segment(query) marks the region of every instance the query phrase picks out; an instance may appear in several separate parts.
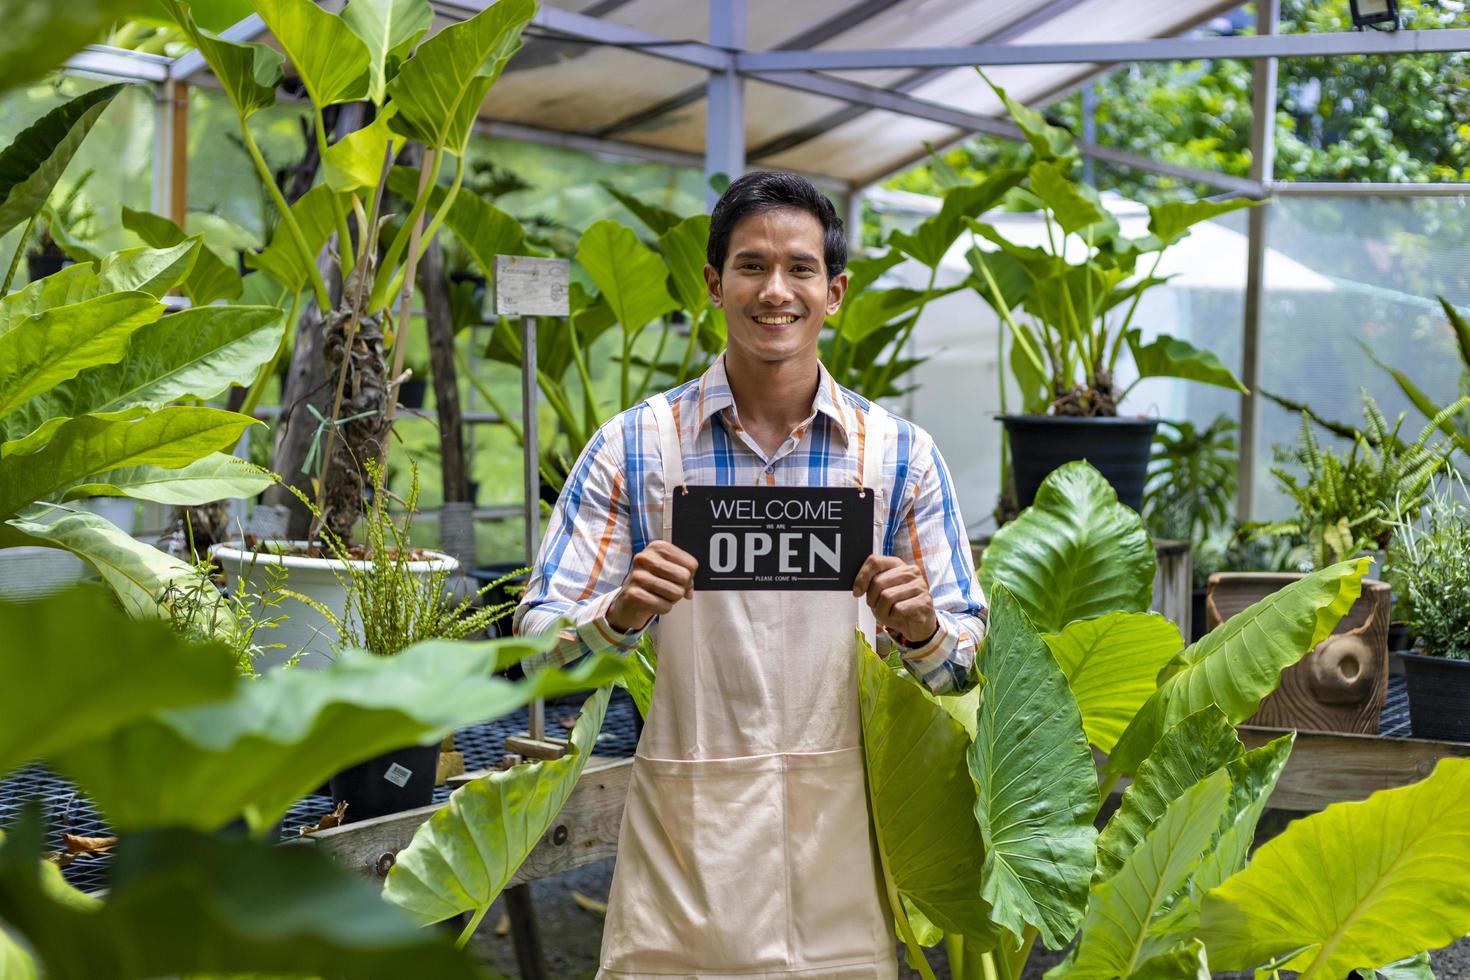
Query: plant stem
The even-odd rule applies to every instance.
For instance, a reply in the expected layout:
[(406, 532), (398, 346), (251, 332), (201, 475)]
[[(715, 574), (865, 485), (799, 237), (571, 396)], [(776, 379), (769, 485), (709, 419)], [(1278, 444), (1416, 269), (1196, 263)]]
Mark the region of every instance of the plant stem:
[[(1129, 309), (1121, 326), (1115, 338), (1110, 352), (1108, 366), (1111, 373), (1114, 366), (1121, 347), (1122, 342), (1126, 335), (1144, 290), (1140, 288), (1135, 293)], [(1164, 249), (1161, 247), (1145, 280), (1152, 279), (1161, 261)]]
[(690, 333), (685, 352), (681, 360), (676, 384), (682, 384), (686, 378), (704, 318), (709, 313), (705, 312), (691, 319)]
[(573, 361), (575, 365), (583, 387), (584, 424), (590, 427), (599, 423), (600, 407), (597, 402), (590, 374), (590, 369), (581, 348), (573, 318), (569, 316), (566, 328)]
[(983, 980), (1000, 980), (999, 973), (996, 964), (996, 959), (993, 951), (989, 951), (982, 954), (980, 958)]
[(937, 265), (930, 269), (930, 274), (925, 290), (925, 297), (921, 302), (896, 342), (893, 355), (881, 369), (877, 383), (872, 390), (866, 393), (871, 398), (876, 399), (883, 395), (891, 379), (898, 360), (932, 294), (937, 274)]
[(665, 324), (660, 336), (653, 358), (653, 367), (645, 373), (643, 380), (639, 386), (634, 399), (635, 403), (640, 402), (645, 398), (648, 389), (657, 371), (670, 334), (672, 333), (672, 329), (669, 325)]
[(456, 948), (461, 950), (465, 948), (488, 911), (490, 906), (488, 904), (477, 909), (469, 922), (456, 941)]
[[(338, 196), (334, 193), (332, 197), (332, 206), (335, 219), (338, 242), (337, 250), (343, 281), (350, 275), (355, 264), (350, 235), (346, 219), (346, 210)], [(313, 100), (314, 124), (319, 156), (324, 171), (328, 149), (323, 112), (320, 106)]]
[(21, 258), (24, 253), (31, 233), (39, 212), (32, 214), (26, 225), (18, 242), (7, 272), (3, 285), (0, 289), (0, 297), (8, 294)]
[(507, 413), (502, 403), (480, 379), (475, 375), (462, 351), (456, 346), (453, 351), (457, 367), (481, 396), (502, 419), (517, 440), (524, 444), (524, 434), (522, 428)]
[(1114, 772), (1105, 777), (1099, 789), (1100, 809), (1102, 805), (1107, 799), (1121, 777), (1121, 773)]
[(430, 193), (426, 190), (431, 184), (426, 177), (437, 158), (435, 149), (430, 147), (425, 150), (420, 166), (419, 189), (406, 220), (394, 237), (378, 266), (377, 275), (365, 313), (373, 313), (385, 307), (394, 285), (396, 267), (428, 204)]
[(240, 118), (240, 127), (246, 147), (260, 177), (277, 208), (280, 219), (302, 256), (318, 306), (324, 313), (330, 309), (329, 292), (316, 262), (316, 257), (311, 251), (299, 226), (264, 159), (245, 119)]
[[(301, 295), (299, 291), (292, 295), (291, 303), (287, 314), (281, 341), (271, 359), (256, 376), (240, 409), (240, 414), (251, 415), (259, 404), (269, 380), (273, 377), (288, 345), (288, 340), (297, 324)], [(280, 299), (286, 298), (284, 290)]]
[(979, 260), (980, 268), (989, 290), (1002, 319), (1011, 330), (1014, 343), (1020, 343), (1023, 352), (1041, 377), (1046, 377), (1046, 369), (1037, 351), (1031, 346), (1029, 338), (1025, 336), (1017, 325), (1010, 311), (1010, 307), (1001, 294), (997, 283), (982, 256)]
[(1015, 951), (1004, 957), (1010, 979), (1021, 977), (1030, 954), (1038, 935), (1037, 928), (1028, 925), (1022, 934), (1020, 947)]

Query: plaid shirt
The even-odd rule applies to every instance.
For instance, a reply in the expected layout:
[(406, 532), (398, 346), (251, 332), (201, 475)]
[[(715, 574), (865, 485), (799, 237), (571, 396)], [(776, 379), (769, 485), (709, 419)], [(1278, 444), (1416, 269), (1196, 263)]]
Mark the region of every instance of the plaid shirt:
[[(559, 628), (560, 641), (546, 654), (528, 660), (527, 666), (564, 665), (595, 651), (631, 651), (644, 630), (623, 634), (609, 626), (605, 612), (629, 571), (633, 556), (663, 535), (663, 484), (656, 422), (647, 404), (639, 404), (608, 421), (591, 439), (574, 466), (555, 507), (524, 596), (514, 615), (516, 634), (541, 634)], [(933, 638), (918, 648), (899, 643), (903, 664), (935, 694), (968, 688), (968, 674), (986, 630), (988, 615), (947, 468), (929, 433), (895, 415), (885, 454), (883, 480), (888, 511), (882, 551), (918, 565), (929, 585), (940, 627)], [(867, 400), (840, 386), (821, 365), (813, 411), (769, 457), (741, 427), (721, 356), (704, 375), (667, 393), (679, 431), (686, 479), (692, 484), (804, 486), (859, 485), (862, 468)], [(890, 651), (892, 640), (879, 628), (879, 653)]]

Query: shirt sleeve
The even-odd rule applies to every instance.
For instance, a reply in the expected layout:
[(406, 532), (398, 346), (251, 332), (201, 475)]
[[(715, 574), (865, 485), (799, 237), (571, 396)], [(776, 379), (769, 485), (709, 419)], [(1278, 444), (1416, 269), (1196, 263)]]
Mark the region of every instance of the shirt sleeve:
[(898, 516), (893, 555), (918, 565), (929, 586), (938, 620), (936, 635), (920, 646), (911, 647), (894, 637), (903, 665), (933, 693), (960, 693), (972, 686), (971, 671), (987, 630), (989, 612), (978, 579), (948, 469), (931, 437), (920, 429), (916, 436), (913, 469)]
[(622, 634), (607, 622), (607, 609), (631, 567), (631, 513), (619, 417), (601, 428), (580, 455), (556, 503), (523, 597), (512, 618), (515, 635), (538, 635), (556, 631), (558, 639), (548, 651), (527, 658), (522, 665), (527, 670), (571, 664), (594, 652), (627, 653), (637, 646), (644, 629)]

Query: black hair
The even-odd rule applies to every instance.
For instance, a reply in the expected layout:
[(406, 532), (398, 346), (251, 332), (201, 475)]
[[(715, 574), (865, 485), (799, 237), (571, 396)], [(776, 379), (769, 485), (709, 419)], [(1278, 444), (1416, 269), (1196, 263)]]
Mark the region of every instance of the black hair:
[(824, 262), (829, 281), (844, 271), (847, 260), (847, 246), (842, 222), (831, 202), (810, 181), (796, 174), (780, 171), (754, 171), (732, 181), (712, 210), (706, 260), (719, 274), (727, 257), (730, 237), (736, 224), (745, 216), (779, 208), (790, 208), (810, 213), (821, 222), (824, 233)]

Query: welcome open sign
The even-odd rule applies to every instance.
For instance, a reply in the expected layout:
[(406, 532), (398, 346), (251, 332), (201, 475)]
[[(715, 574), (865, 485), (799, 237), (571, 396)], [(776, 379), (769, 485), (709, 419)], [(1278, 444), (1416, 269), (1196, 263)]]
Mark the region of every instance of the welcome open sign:
[(858, 488), (689, 486), (674, 494), (672, 542), (699, 560), (694, 588), (711, 590), (849, 590), (873, 544), (874, 495)]

